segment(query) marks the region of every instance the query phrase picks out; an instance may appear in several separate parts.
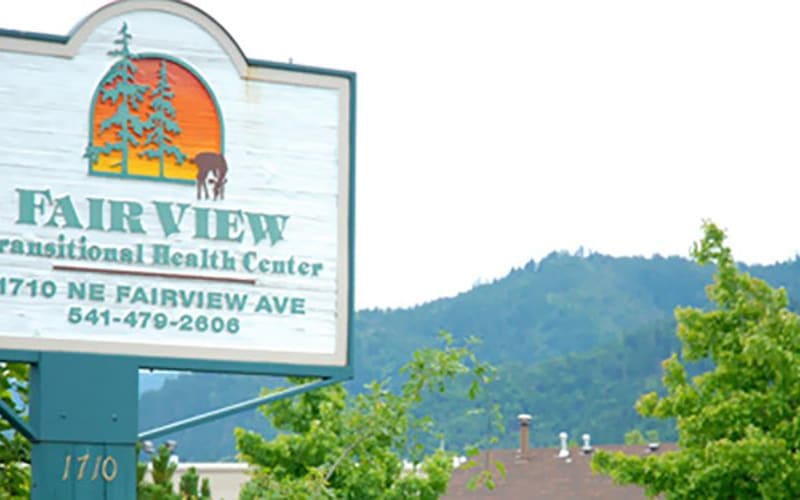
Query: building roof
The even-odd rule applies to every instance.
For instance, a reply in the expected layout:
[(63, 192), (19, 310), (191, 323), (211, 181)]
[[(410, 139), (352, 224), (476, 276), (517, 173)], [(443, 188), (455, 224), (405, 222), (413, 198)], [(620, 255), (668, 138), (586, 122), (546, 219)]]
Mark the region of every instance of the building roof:
[[(635, 486), (618, 486), (607, 476), (592, 473), (590, 464), (592, 455), (581, 455), (580, 448), (570, 448), (570, 461), (558, 458), (558, 448), (534, 448), (529, 451), (527, 460), (520, 460), (518, 450), (493, 450), (489, 452), (489, 464), (498, 459), (506, 466), (507, 477), (502, 479), (495, 475), (497, 481), (496, 488), (491, 491), (482, 486), (474, 491), (467, 489), (468, 479), (480, 471), (480, 467), (475, 467), (469, 469), (459, 468), (454, 471), (445, 499), (495, 498), (500, 499), (574, 499), (581, 498), (622, 500), (633, 499), (645, 499), (643, 489)], [(610, 451), (622, 451), (628, 454), (646, 455), (651, 452), (643, 445), (607, 445), (594, 448)], [(675, 450), (676, 444), (663, 444), (656, 453)], [(484, 466), (487, 462), (487, 451), (477, 458), (479, 466)]]

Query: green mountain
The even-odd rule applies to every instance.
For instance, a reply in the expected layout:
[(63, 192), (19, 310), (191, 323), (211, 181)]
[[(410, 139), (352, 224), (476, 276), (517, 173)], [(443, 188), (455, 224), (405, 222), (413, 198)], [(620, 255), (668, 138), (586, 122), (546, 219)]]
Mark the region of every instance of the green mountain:
[[(594, 443), (620, 442), (629, 429), (658, 430), (663, 440), (675, 439), (672, 422), (642, 422), (632, 408), (640, 393), (660, 388), (661, 361), (680, 348), (674, 333), (673, 309), (677, 306), (707, 306), (703, 287), (710, 283), (713, 269), (699, 267), (690, 261), (679, 257), (626, 258), (558, 252), (509, 272), (507, 276), (450, 298), (441, 299), (412, 308), (359, 311), (356, 316), (355, 361), (356, 379), (349, 384), (354, 391), (370, 380), (397, 377), (397, 370), (417, 348), (437, 344), (437, 333), (444, 328), (459, 338), (475, 335), (483, 340), (477, 354), (498, 366), (498, 379), (476, 407), (500, 403), (508, 431), (500, 446), (516, 447), (516, 414), (533, 414), (532, 437), (535, 446), (556, 446), (558, 432), (564, 430), (576, 439), (585, 432), (592, 434)], [(142, 394), (140, 408), (140, 427), (147, 428), (256, 396), (260, 387), (281, 385), (281, 380), (253, 377), (188, 374), (165, 380), (162, 388)], [(170, 436), (179, 442), (179, 453), (184, 459), (201, 460), (231, 459), (235, 454), (232, 431), (236, 425), (271, 433), (265, 420), (255, 411)], [(423, 410), (438, 421), (447, 446), (459, 446), (487, 435), (486, 417), (463, 415), (470, 408), (465, 400), (445, 395), (431, 400)], [(791, 297), (800, 297), (800, 260), (767, 266), (751, 266), (747, 270), (776, 286), (786, 287)]]

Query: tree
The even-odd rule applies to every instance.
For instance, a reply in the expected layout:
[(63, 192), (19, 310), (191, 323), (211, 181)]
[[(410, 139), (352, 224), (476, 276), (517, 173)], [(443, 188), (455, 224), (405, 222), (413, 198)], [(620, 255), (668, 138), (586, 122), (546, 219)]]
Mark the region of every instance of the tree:
[(180, 134), (181, 130), (176, 121), (176, 111), (171, 102), (174, 95), (168, 80), (167, 62), (162, 59), (159, 75), (159, 82), (151, 92), (152, 101), (150, 105), (152, 112), (143, 126), (149, 132), (145, 138), (143, 146), (149, 148), (139, 152), (139, 156), (145, 156), (150, 159), (158, 158), (160, 163), (159, 176), (164, 177), (165, 158), (172, 155), (180, 166), (186, 158), (185, 154), (176, 146), (172, 142), (171, 134)]
[(191, 467), (181, 476), (179, 488), (181, 500), (210, 500), (211, 496), (209, 482), (208, 478), (202, 478), (202, 486), (200, 477), (195, 467)]
[[(137, 464), (137, 500), (210, 500), (211, 496), (209, 481), (206, 477), (202, 481), (202, 486), (198, 487), (200, 480), (196, 468), (190, 467), (181, 477), (179, 483), (179, 493), (173, 493), (173, 477), (177, 468), (177, 464), (171, 460), (172, 449), (163, 443), (151, 457), (150, 466), (152, 482), (146, 482), (145, 477), (148, 465), (142, 461)], [(137, 445), (137, 456), (141, 446)]]
[[(684, 363), (675, 353), (663, 363), (665, 395), (660, 396), (654, 392), (643, 395), (636, 404), (637, 411), (645, 417), (676, 418), (679, 437), (679, 450), (643, 457), (598, 451), (593, 460), (593, 468), (612, 477), (617, 483), (642, 485), (649, 496), (665, 494), (667, 498), (800, 498), (800, 318), (788, 309), (787, 295), (783, 289), (772, 289), (766, 282), (739, 271), (728, 247), (724, 245), (725, 233), (711, 222), (705, 222), (703, 239), (694, 245), (692, 253), (699, 264), (716, 263), (717, 271), (706, 293), (715, 306), (711, 309), (677, 308), (676, 316)], [(714, 367), (694, 377), (687, 376), (685, 362), (710, 360)]]
[[(30, 444), (23, 436), (16, 432), (10, 432), (11, 427), (4, 418), (0, 418), (0, 493), (5, 494), (1, 498), (19, 499), (28, 498), (30, 490), (30, 476), (29, 472), (30, 456)], [(24, 364), (10, 363), (0, 363), (0, 398), (7, 405), (21, 414), (27, 405), (28, 395), (28, 366)]]
[(135, 63), (136, 55), (130, 51), (129, 44), (132, 37), (128, 32), (127, 23), (123, 23), (119, 38), (113, 42), (120, 48), (109, 51), (108, 55), (121, 58), (112, 67), (101, 82), (100, 98), (102, 102), (110, 102), (117, 105), (115, 113), (101, 123), (99, 130), (100, 135), (112, 127), (117, 127), (117, 134), (118, 142), (106, 142), (104, 146), (89, 145), (84, 154), (93, 163), (97, 163), (100, 154), (109, 155), (114, 152), (121, 152), (121, 174), (125, 176), (128, 172), (128, 155), (130, 146), (138, 146), (139, 142), (138, 136), (142, 134), (144, 125), (136, 112), (144, 99), (148, 86), (135, 83), (135, 75), (137, 68)]
[(406, 378), (398, 392), (391, 391), (386, 382), (367, 384), (365, 392), (350, 399), (344, 387), (338, 385), (307, 393), (291, 400), (283, 400), (262, 408), (264, 414), (281, 433), (273, 441), (267, 441), (258, 433), (237, 429), (236, 438), (241, 457), (256, 467), (252, 480), (241, 491), (242, 499), (315, 498), (374, 499), (437, 498), (445, 492), (454, 466), (455, 453), (439, 448), (434, 450), (426, 449), (416, 437), (431, 431), (434, 423), (429, 417), (414, 417), (413, 412), (428, 392), (444, 392), (448, 382), (463, 374), (472, 377), (468, 397), (474, 398), (491, 376), (492, 368), (476, 359), (467, 346), (455, 347), (450, 334), (444, 334), (445, 346), (441, 349), (419, 349), (401, 371)]
[(172, 451), (166, 444), (162, 444), (151, 457), (151, 469), (152, 483), (144, 481), (146, 466), (147, 465), (140, 463), (137, 469), (137, 498), (140, 500), (171, 500), (179, 498), (173, 493), (173, 477), (178, 465), (171, 460)]
[(639, 429), (633, 429), (625, 434), (624, 439), (624, 443), (627, 445), (643, 445), (647, 444), (645, 437)]

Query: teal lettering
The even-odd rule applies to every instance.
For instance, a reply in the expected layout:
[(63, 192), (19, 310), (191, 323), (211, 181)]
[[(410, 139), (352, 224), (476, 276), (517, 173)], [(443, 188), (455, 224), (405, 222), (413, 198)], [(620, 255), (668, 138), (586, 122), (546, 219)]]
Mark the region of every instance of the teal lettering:
[(135, 256), (133, 250), (129, 248), (121, 248), (119, 255), (119, 262), (127, 264), (134, 264)]
[(210, 309), (218, 309), (216, 310), (222, 309), (222, 294), (218, 292), (207, 292), (207, 308)]
[(304, 315), (305, 313), (305, 298), (291, 298), (291, 314)]
[(247, 301), (247, 294), (242, 295), (236, 294), (231, 295), (229, 294), (225, 294), (225, 301), (228, 309), (235, 311), (243, 311)]
[(101, 283), (91, 283), (89, 286), (89, 300), (100, 302), (104, 301), (105, 295), (105, 285)]
[(164, 202), (154, 201), (156, 212), (165, 236), (169, 236), (180, 232), (179, 226), (182, 221), (189, 204), (177, 204), (179, 211), (177, 218), (173, 212), (171, 202)]
[(152, 248), (153, 248), (153, 265), (170, 265), (170, 245), (160, 244), (154, 244)]
[(48, 204), (52, 204), (52, 199), (49, 190), (36, 190), (36, 191), (21, 189), (15, 189), (19, 194), (19, 212), (16, 224), (23, 224), (36, 225), (36, 213), (44, 214), (45, 204), (45, 200)]
[(199, 207), (195, 207), (195, 237), (197, 238), (210, 239), (209, 232), (209, 209)]
[(244, 254), (242, 260), (243, 268), (249, 272), (256, 272), (256, 262), (257, 254), (254, 252), (248, 252)]
[(289, 216), (283, 215), (272, 215), (251, 213), (247, 212), (246, 215), (255, 243), (257, 244), (269, 237), (270, 245), (273, 246), (279, 241), (283, 239), (283, 235)]
[(177, 307), (177, 292), (172, 289), (163, 289), (161, 297), (162, 298), (161, 303), (162, 306), (165, 306), (169, 305), (173, 307)]
[(269, 296), (262, 296), (259, 301), (255, 308), (255, 312), (261, 312), (263, 311), (269, 313), (273, 313), (272, 308), (269, 302)]
[(120, 286), (117, 286), (116, 302), (122, 302), (122, 301), (130, 296), (131, 288), (128, 286), (122, 285), (118, 285)]
[[(215, 209), (216, 219), (216, 240), (241, 242), (243, 237), (243, 232), (239, 224), (244, 221), (241, 211), (236, 211), (219, 209)], [(238, 235), (236, 233), (238, 229)]]
[[(184, 307), (188, 307), (192, 306), (192, 304), (195, 298), (196, 293), (195, 291), (191, 291), (187, 293), (185, 290), (179, 290), (178, 293), (181, 305)], [(202, 305), (202, 301), (200, 301), (199, 305)]]
[(275, 312), (279, 314), (291, 313), (292, 314), (305, 314), (305, 299), (297, 298), (270, 296), (265, 295), (260, 298), (257, 305), (256, 304), (255, 312), (265, 312), (271, 314)]
[(135, 304), (140, 302), (144, 304), (148, 304), (148, 297), (146, 292), (143, 288), (137, 287), (134, 292), (133, 296), (130, 301), (131, 304)]
[[(72, 204), (69, 194), (55, 200), (55, 207), (48, 221), (44, 226), (68, 228), (83, 229), (73, 204)], [(56, 220), (57, 216), (63, 218), (63, 225), (59, 226)]]
[(273, 297), (273, 302), (279, 314), (285, 312), (286, 308), (288, 304), (289, 300), (287, 297), (277, 298), (279, 297)]
[(77, 299), (81, 300), (85, 299), (86, 293), (86, 284), (82, 283), (68, 282), (68, 288), (67, 295), (68, 299)]
[(103, 208), (105, 200), (101, 199), (87, 198), (89, 205), (89, 224), (86, 229), (104, 231), (103, 220)]
[(127, 226), (127, 232), (145, 234), (140, 218), (143, 212), (143, 206), (136, 202), (127, 202), (110, 200), (110, 221), (109, 232), (126, 232), (126, 224)]

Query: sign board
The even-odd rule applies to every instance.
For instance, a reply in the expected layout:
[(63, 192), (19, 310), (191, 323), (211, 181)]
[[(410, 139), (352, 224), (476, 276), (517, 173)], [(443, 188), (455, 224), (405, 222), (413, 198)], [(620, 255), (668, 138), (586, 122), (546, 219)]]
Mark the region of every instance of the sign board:
[(341, 373), (350, 369), (350, 333), (352, 326), (354, 127), (355, 76), (351, 73), (248, 60), (214, 20), (188, 4), (159, 0), (135, 0), (112, 3), (87, 18), (67, 38), (0, 30), (0, 350), (18, 352), (51, 351), (136, 356), (147, 367), (309, 375)]

